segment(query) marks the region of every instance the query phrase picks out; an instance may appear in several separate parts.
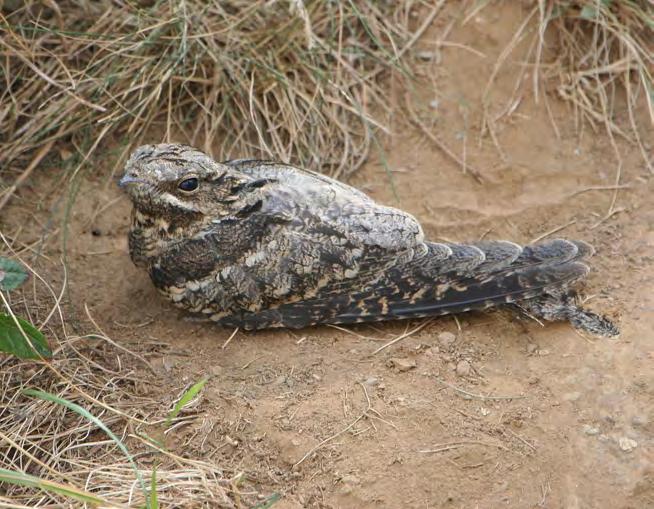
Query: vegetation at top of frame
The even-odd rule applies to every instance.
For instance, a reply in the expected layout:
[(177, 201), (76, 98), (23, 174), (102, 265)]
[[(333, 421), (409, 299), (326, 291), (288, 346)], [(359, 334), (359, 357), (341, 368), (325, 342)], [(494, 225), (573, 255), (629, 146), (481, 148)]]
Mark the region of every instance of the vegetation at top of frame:
[[(558, 91), (560, 96), (574, 105), (578, 121), (583, 119), (594, 123), (607, 123), (612, 132), (638, 144), (645, 159), (654, 171), (640, 140), (640, 132), (647, 132), (654, 123), (654, 2), (647, 0), (539, 0), (535, 9), (540, 20), (540, 33), (544, 34), (547, 29), (552, 33), (558, 49), (554, 66), (543, 72), (559, 81)], [(626, 92), (626, 103), (616, 107), (616, 95), (620, 88)], [(638, 123), (640, 109), (644, 114), (645, 120)], [(618, 119), (626, 117), (628, 125), (624, 126)]]
[(0, 78), (4, 85), (0, 90), (0, 168), (27, 162), (33, 151), (53, 140), (71, 140), (81, 146), (80, 133), (90, 134), (94, 150), (108, 136), (130, 140), (130, 147), (148, 137), (148, 129), (157, 125), (156, 136), (181, 139), (213, 149), (216, 157), (274, 156), (341, 175), (355, 170), (366, 157), (374, 125), (373, 111), (382, 114), (387, 107), (378, 77), (381, 70), (401, 67), (396, 51), (410, 35), (407, 28), (411, 3), (367, 0), (348, 1), (296, 0), (272, 2), (260, 0), (110, 1), (65, 0), (58, 2), (6, 2), (0, 12)]

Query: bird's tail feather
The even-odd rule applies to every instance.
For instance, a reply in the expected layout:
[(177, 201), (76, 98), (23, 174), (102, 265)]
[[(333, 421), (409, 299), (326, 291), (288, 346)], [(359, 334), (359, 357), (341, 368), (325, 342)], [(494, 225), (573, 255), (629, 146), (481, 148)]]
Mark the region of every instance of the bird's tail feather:
[(429, 244), (427, 254), (404, 265), (394, 267), (373, 281), (366, 281), (358, 292), (346, 293), (327, 289), (316, 297), (302, 302), (284, 304), (275, 309), (241, 316), (224, 320), (227, 325), (239, 325), (247, 329), (254, 329), (278, 326), (298, 328), (317, 323), (338, 323), (342, 324), (426, 317), (487, 308), (503, 304), (521, 302), (547, 295), (561, 295), (574, 283), (587, 275), (589, 268), (582, 261), (593, 253), (592, 247), (582, 242), (562, 240), (550, 240), (523, 247), (507, 241), (487, 241), (468, 245), (458, 244)]

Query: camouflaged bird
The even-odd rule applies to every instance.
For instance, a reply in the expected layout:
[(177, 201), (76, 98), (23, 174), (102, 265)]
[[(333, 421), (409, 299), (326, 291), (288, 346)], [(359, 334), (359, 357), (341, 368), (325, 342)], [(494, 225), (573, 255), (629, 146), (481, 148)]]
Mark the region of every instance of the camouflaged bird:
[(535, 316), (548, 320), (569, 320), (575, 327), (600, 335), (614, 335), (618, 332), (608, 320), (579, 308), (570, 287), (589, 272), (583, 260), (592, 254), (592, 247), (580, 241), (551, 240), (523, 247), (508, 241), (480, 241), (467, 244), (428, 242), (418, 221), (406, 212), (378, 204), (356, 189), (322, 175), (278, 162), (251, 160), (216, 161), (200, 151), (180, 144), (141, 146), (131, 155), (120, 183), (134, 203), (128, 247), (134, 264), (147, 270), (156, 287), (177, 306), (227, 326), (251, 330), (273, 327), (299, 328), (323, 323), (342, 324), (424, 317), (484, 309), (504, 304), (517, 305)]

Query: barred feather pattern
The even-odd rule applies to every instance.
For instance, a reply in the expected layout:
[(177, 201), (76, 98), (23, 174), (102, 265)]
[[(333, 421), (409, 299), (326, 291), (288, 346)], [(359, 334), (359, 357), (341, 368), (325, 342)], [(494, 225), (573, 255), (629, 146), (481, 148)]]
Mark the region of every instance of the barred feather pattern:
[(243, 160), (219, 162), (191, 147), (167, 144), (142, 146), (131, 155), (121, 182), (134, 204), (129, 239), (130, 254), (135, 264), (146, 269), (156, 287), (177, 306), (227, 326), (251, 330), (275, 327), (300, 328), (324, 323), (343, 324), (427, 317), (510, 305), (544, 320), (568, 320), (573, 326), (597, 335), (612, 336), (619, 332), (609, 320), (578, 307), (573, 286), (588, 274), (586, 262), (594, 250), (585, 242), (556, 239), (525, 246), (502, 240), (457, 244), (426, 241), (419, 222), (407, 212), (378, 204), (356, 189), (316, 173), (273, 161)]

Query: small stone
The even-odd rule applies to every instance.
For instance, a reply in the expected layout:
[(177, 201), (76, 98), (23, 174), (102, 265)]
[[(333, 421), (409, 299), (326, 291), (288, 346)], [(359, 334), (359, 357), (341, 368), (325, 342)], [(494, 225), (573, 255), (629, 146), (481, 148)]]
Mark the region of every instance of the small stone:
[(438, 109), (439, 105), (440, 105), (440, 101), (436, 99), (435, 99), (431, 101), (430, 100), (429, 107), (433, 109)]
[(538, 355), (541, 356), (546, 356), (550, 355), (551, 352), (549, 350), (545, 349), (540, 349), (542, 350), (538, 350)]
[(421, 60), (428, 61), (432, 60), (436, 57), (436, 53), (432, 51), (428, 51), (425, 50), (421, 51), (417, 51), (416, 56)]
[(449, 332), (443, 332), (439, 333), (438, 338), (439, 342), (445, 347), (447, 347), (451, 345), (456, 341), (456, 337), (453, 333)]
[(536, 344), (532, 343), (528, 343), (526, 347), (527, 353), (529, 354), (533, 354), (537, 352), (538, 348), (538, 347)]
[(412, 359), (404, 358), (391, 358), (387, 363), (388, 366), (396, 369), (400, 372), (404, 372), (408, 371), (417, 367), (416, 361)]
[(467, 360), (462, 360), (457, 363), (456, 368), (456, 374), (459, 376), (466, 376), (470, 374), (471, 368), (470, 364)]
[(479, 409), (482, 416), (487, 416), (492, 412), (489, 409), (484, 407), (480, 407), (480, 409)]
[(566, 401), (572, 401), (570, 402), (576, 401), (581, 397), (581, 393), (576, 391), (574, 392), (567, 393), (563, 395), (563, 400)]
[(591, 436), (599, 434), (599, 429), (596, 427), (586, 424), (585, 424), (582, 429), (585, 434)]
[(313, 373), (312, 376), (313, 379), (317, 381), (321, 381), (322, 380), (321, 376), (315, 373)]
[(91, 230), (92, 235), (97, 237), (102, 236), (102, 230), (96, 227)]
[(233, 439), (227, 435), (225, 435), (224, 438), (227, 443), (233, 447), (238, 447), (239, 443), (238, 441)]
[(370, 377), (364, 381), (364, 385), (371, 387), (373, 387), (379, 385), (379, 379), (375, 377)]
[(627, 437), (621, 437), (619, 440), (619, 446), (622, 451), (626, 452), (630, 452), (636, 448), (638, 444), (636, 441)]

